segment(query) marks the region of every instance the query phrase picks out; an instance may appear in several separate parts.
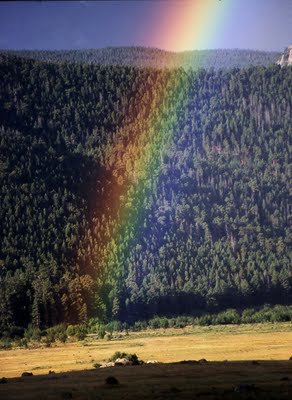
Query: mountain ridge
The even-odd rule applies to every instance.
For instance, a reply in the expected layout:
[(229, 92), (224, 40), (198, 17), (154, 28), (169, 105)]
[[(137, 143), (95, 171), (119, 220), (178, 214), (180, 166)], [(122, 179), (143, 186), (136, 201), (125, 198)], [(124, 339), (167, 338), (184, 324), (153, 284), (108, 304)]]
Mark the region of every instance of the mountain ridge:
[(193, 69), (204, 68), (215, 68), (215, 69), (236, 67), (240, 68), (252, 65), (261, 65), (266, 66), (276, 62), (280, 56), (281, 52), (270, 52), (257, 50), (241, 49), (218, 49), (192, 50), (180, 52), (172, 52), (150, 47), (136, 46), (138, 47), (108, 47), (97, 49), (69, 50), (0, 50), (0, 54), (12, 55), (46, 61), (58, 61), (81, 62), (105, 65), (116, 65), (133, 66), (143, 68), (147, 67), (164, 68), (189, 68)]

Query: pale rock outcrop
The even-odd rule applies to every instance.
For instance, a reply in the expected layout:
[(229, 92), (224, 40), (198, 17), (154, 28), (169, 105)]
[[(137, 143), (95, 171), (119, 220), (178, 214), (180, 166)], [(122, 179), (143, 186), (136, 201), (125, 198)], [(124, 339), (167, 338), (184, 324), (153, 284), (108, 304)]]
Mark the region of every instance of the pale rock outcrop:
[(115, 363), (113, 362), (105, 362), (107, 363), (102, 363), (100, 366), (100, 368), (104, 368), (113, 367), (115, 366)]
[(126, 358), (119, 358), (115, 360), (115, 366), (127, 366), (132, 365), (132, 362), (130, 361)]
[(278, 61), (277, 60), (277, 64), (281, 66), (281, 67), (285, 66), (292, 65), (292, 45), (289, 45), (284, 51), (282, 55)]

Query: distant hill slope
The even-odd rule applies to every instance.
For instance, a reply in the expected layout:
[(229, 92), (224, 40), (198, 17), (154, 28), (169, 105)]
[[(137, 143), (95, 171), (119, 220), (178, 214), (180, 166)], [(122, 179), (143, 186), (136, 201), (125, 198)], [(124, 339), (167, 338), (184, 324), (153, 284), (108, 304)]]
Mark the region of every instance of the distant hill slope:
[(205, 50), (198, 50), (175, 53), (153, 48), (137, 47), (114, 47), (112, 48), (94, 49), (82, 50), (40, 51), (29, 50), (15, 51), (11, 50), (7, 51), (1, 51), (1, 53), (16, 55), (22, 57), (47, 61), (63, 61), (91, 63), (105, 65), (117, 65), (143, 67), (170, 68), (180, 67), (189, 68), (214, 68), (216, 69), (234, 67), (241, 68), (250, 65), (258, 65), (267, 66), (276, 62), (280, 58), (281, 52), (270, 52), (250, 50), (233, 49)]
[(48, 326), (64, 321), (69, 323), (82, 322), (93, 316), (105, 321), (117, 319), (130, 322), (148, 318), (154, 315), (169, 316), (269, 304), (292, 304), (291, 235), (291, 158), (290, 153), (292, 68), (273, 65), (266, 68), (260, 66), (241, 69), (204, 70), (163, 70), (79, 63), (41, 62), (24, 58), (1, 56), (0, 61), (0, 268), (0, 336), (13, 326), (25, 327), (31, 322), (36, 326)]

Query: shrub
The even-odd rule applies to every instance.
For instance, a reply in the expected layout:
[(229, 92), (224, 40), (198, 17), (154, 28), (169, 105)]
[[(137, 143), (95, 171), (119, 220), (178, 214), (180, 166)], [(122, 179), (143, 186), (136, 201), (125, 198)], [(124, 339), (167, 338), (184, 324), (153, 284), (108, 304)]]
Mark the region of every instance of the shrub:
[(236, 310), (232, 309), (229, 309), (225, 311), (220, 313), (219, 313), (215, 319), (215, 323), (218, 324), (236, 324), (240, 323), (240, 316)]
[(78, 339), (76, 340), (81, 341), (85, 339), (88, 332), (87, 327), (85, 325), (79, 324), (81, 325), (75, 325), (74, 328), (74, 336)]
[(252, 318), (252, 322), (255, 323), (269, 322), (270, 320), (270, 314), (264, 311), (265, 310), (262, 310), (255, 312)]
[(169, 327), (171, 327), (171, 328), (176, 326), (176, 318), (170, 318), (169, 321)]
[(143, 361), (138, 359), (138, 357), (134, 352), (133, 354), (116, 351), (108, 360), (109, 362), (113, 362), (117, 360), (115, 359), (121, 358), (125, 358), (130, 361), (131, 361), (133, 365), (138, 365), (142, 363), (143, 363)]
[(20, 339), (18, 343), (19, 347), (28, 348), (28, 343), (26, 339), (25, 338), (21, 338), (23, 339)]
[(98, 336), (101, 340), (102, 339), (105, 337), (106, 331), (104, 325), (100, 325), (98, 328)]
[(160, 321), (160, 327), (164, 329), (168, 328), (169, 326), (169, 322), (167, 318), (161, 318)]
[(193, 320), (192, 325), (199, 325), (200, 317), (194, 317)]
[(114, 362), (117, 358), (126, 358), (127, 353), (122, 352), (118, 351), (117, 351), (106, 361), (110, 362)]
[(44, 337), (44, 342), (48, 344), (48, 343), (52, 343), (55, 342), (55, 332), (53, 330), (49, 329), (47, 330), (47, 334), (45, 338)]
[(47, 348), (51, 347), (52, 342), (50, 338), (49, 337), (45, 337), (43, 341), (43, 342)]
[(2, 338), (8, 338), (17, 339), (22, 337), (24, 333), (24, 328), (15, 326), (10, 326), (2, 332)]
[(0, 345), (0, 349), (3, 350), (8, 350), (12, 349), (12, 343), (10, 339), (9, 338), (5, 338), (1, 344)]
[(111, 321), (105, 326), (105, 330), (111, 333), (116, 332), (120, 332), (124, 330), (124, 324), (122, 322), (118, 321)]
[(40, 341), (43, 334), (39, 327), (34, 327), (31, 323), (27, 328), (24, 333), (24, 337), (28, 340)]
[(254, 322), (253, 319), (254, 313), (255, 315), (255, 309), (251, 308), (247, 309), (245, 309), (242, 313), (241, 318), (241, 322), (244, 323), (250, 323)]
[(212, 316), (209, 314), (205, 314), (198, 318), (198, 321), (200, 326), (207, 326), (212, 325)]
[(73, 325), (69, 325), (67, 328), (66, 333), (69, 337), (72, 336), (74, 336), (76, 332), (75, 326)]
[(292, 319), (292, 314), (291, 309), (290, 311), (288, 307), (277, 305), (279, 306), (275, 306), (271, 311), (271, 315), (270, 318), (271, 322), (284, 322), (291, 321)]
[(105, 330), (111, 334), (112, 335), (114, 331), (114, 321), (111, 322), (110, 321), (107, 325), (106, 323)]
[(188, 316), (187, 319), (187, 325), (196, 325), (195, 320), (196, 322), (197, 317), (192, 316)]
[(148, 323), (149, 327), (153, 329), (159, 329), (161, 327), (160, 324), (160, 318), (158, 317), (154, 317), (154, 318), (149, 320)]
[(187, 317), (183, 316), (178, 316), (176, 319), (175, 323), (175, 327), (180, 328), (184, 328), (187, 324)]
[(147, 327), (147, 322), (145, 321), (136, 321), (134, 324), (132, 329), (134, 330), (132, 331), (138, 331), (145, 330)]
[(135, 353), (133, 354), (128, 354), (127, 357), (124, 358), (126, 358), (130, 361), (131, 361), (133, 365), (137, 365), (141, 364), (141, 360), (139, 360), (137, 355)]
[(65, 343), (68, 337), (67, 336), (66, 332), (59, 332), (56, 338), (58, 338), (56, 339), (63, 343)]
[(65, 343), (67, 339), (67, 326), (64, 324), (59, 324), (59, 325), (49, 328), (46, 331), (46, 343), (52, 343), (56, 341), (57, 340), (63, 342), (61, 343)]
[(86, 333), (82, 332), (83, 331), (78, 331), (75, 336), (76, 336), (77, 340), (80, 341), (84, 340), (86, 337)]
[(119, 383), (119, 381), (114, 376), (110, 376), (105, 379), (105, 383), (109, 385), (118, 385)]
[(99, 325), (100, 322), (98, 318), (90, 318), (87, 325), (88, 331), (88, 332), (92, 333), (96, 333), (97, 329), (98, 329)]

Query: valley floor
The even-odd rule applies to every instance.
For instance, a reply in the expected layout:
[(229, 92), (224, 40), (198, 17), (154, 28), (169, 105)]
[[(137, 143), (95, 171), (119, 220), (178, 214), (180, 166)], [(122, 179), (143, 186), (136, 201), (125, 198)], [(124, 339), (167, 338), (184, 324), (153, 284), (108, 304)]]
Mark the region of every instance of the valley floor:
[(130, 332), (129, 335), (123, 334), (118, 335), (110, 341), (96, 339), (96, 335), (89, 335), (83, 342), (79, 342), (53, 345), (49, 348), (33, 347), (26, 349), (17, 349), (0, 351), (0, 375), (7, 378), (18, 377), (25, 371), (31, 372), (35, 375), (48, 374), (50, 369), (57, 373), (71, 371), (92, 369), (95, 363), (104, 361), (118, 351), (137, 354), (139, 358), (145, 361), (150, 360), (157, 360), (164, 363), (171, 363), (183, 360), (197, 360), (205, 357), (208, 361), (271, 360), (288, 360), (292, 355), (292, 323), (278, 323), (276, 324), (227, 325), (203, 327), (197, 326), (180, 329), (150, 330), (139, 332)]

